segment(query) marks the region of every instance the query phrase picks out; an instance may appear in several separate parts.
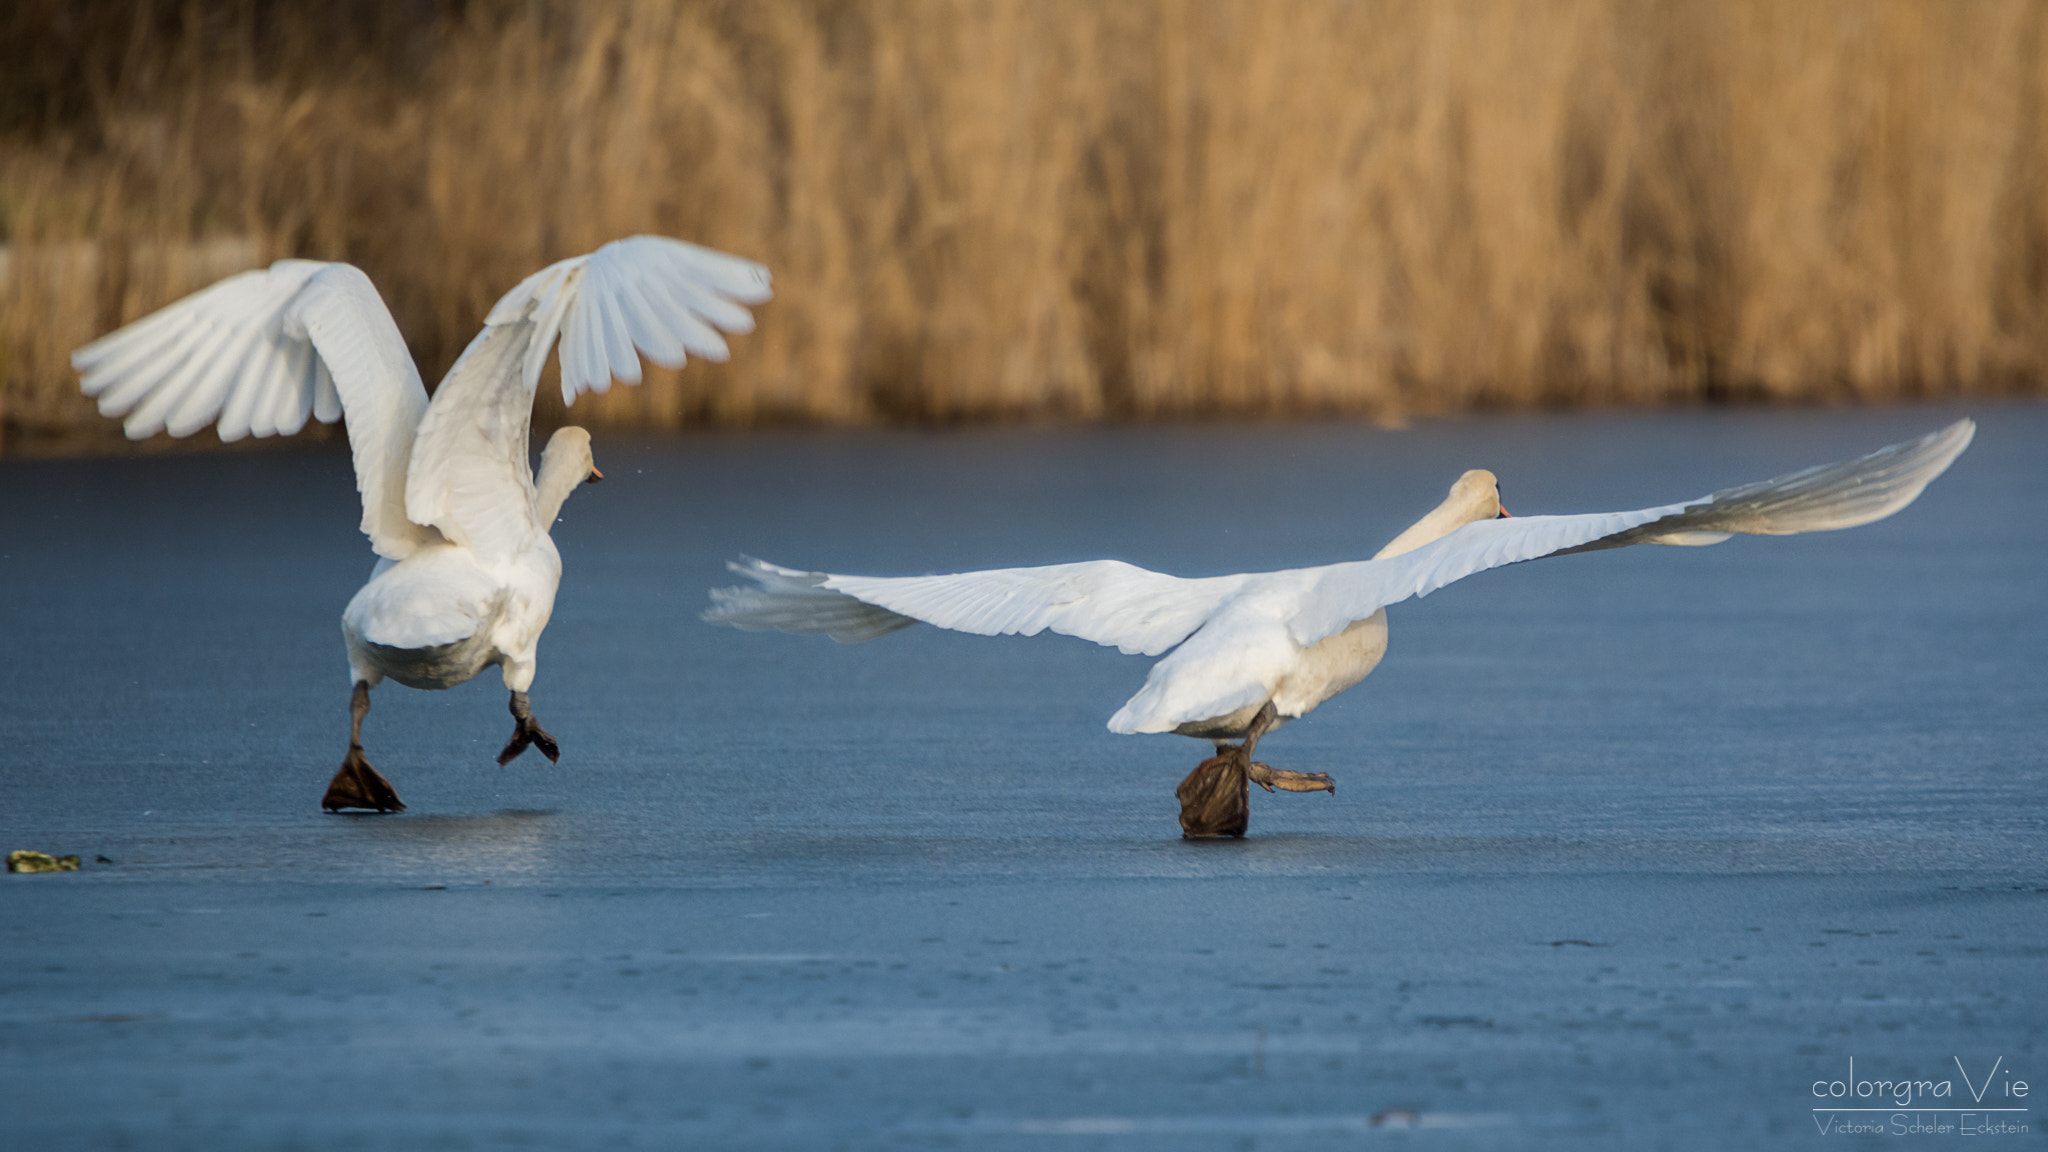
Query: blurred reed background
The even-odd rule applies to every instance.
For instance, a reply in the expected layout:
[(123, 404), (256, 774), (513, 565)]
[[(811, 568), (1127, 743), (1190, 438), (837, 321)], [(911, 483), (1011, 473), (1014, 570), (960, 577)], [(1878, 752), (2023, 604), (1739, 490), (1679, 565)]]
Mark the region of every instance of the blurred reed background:
[(454, 358), (496, 296), (541, 264), (637, 231), (676, 235), (767, 261), (778, 293), (728, 366), (692, 366), (578, 405), (578, 421), (655, 428), (768, 421), (1072, 419), (1343, 413), (1379, 418), (1500, 406), (1893, 398), (2042, 389), (2048, 370), (2048, 39), (2043, 3), (2026, 0), (1478, 0), (1438, 3), (1325, 0), (332, 0), (326, 3), (11, 0), (0, 15), (0, 425), (10, 451), (102, 446), (119, 434), (76, 394), (69, 349), (231, 271), (288, 255), (351, 260), (385, 292), (430, 381)]

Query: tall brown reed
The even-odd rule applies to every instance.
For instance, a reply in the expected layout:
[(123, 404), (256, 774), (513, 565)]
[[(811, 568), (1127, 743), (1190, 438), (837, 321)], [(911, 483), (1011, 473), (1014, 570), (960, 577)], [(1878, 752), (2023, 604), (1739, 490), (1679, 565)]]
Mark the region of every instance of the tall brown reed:
[(237, 267), (288, 254), (355, 260), (379, 282), (430, 377), (453, 358), (495, 296), (538, 265), (636, 231), (680, 235), (767, 261), (778, 293), (729, 366), (694, 366), (578, 405), (578, 420), (662, 428), (701, 422), (1124, 418), (1340, 411), (1384, 418), (1478, 406), (1901, 397), (2040, 387), (2048, 372), (2048, 31), (2042, 0), (1814, 0), (1347, 2), (1343, 0), (756, 0), (507, 0), (428, 10), (396, 0), (317, 6), (219, 0), (160, 7), (20, 0), (0, 61), (0, 430), (13, 444), (109, 435), (66, 369), (67, 349)]

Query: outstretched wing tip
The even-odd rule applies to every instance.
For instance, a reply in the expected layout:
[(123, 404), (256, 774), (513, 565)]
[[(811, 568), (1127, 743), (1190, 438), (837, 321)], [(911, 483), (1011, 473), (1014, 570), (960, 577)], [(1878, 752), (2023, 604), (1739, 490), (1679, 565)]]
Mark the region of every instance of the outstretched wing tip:
[(913, 625), (919, 621), (827, 587), (827, 574), (788, 569), (745, 556), (727, 563), (728, 569), (754, 582), (751, 586), (710, 589), (712, 605), (699, 615), (705, 622), (750, 631), (777, 631), (826, 635), (838, 643), (861, 643)]
[(639, 356), (670, 369), (681, 368), (692, 355), (717, 364), (730, 360), (730, 349), (721, 333), (742, 334), (753, 331), (754, 319), (745, 306), (764, 302), (770, 297), (768, 269), (752, 261), (674, 238), (642, 234), (608, 242), (589, 254), (559, 262), (526, 279), (491, 310), (489, 323), (507, 323), (531, 315), (537, 327), (527, 371), (530, 386), (536, 383), (549, 352), (558, 342), (564, 404), (572, 404), (583, 392), (604, 392), (614, 379), (633, 385), (641, 380)]
[(1978, 429), (1978, 425), (1973, 417), (1965, 416), (1934, 435), (1945, 441), (1953, 439), (1952, 459), (1971, 444)]
[(1905, 508), (1967, 448), (1976, 433), (1975, 420), (1965, 416), (1947, 426), (1847, 461), (1813, 467), (1682, 503), (1637, 511), (1477, 521), (1402, 556), (1332, 566), (1288, 624), (1293, 639), (1306, 648), (1388, 605), (1423, 595), (1475, 572), (1532, 559), (1646, 543), (1693, 545), (1715, 544), (1734, 534), (1783, 535), (1851, 528), (1883, 519)]

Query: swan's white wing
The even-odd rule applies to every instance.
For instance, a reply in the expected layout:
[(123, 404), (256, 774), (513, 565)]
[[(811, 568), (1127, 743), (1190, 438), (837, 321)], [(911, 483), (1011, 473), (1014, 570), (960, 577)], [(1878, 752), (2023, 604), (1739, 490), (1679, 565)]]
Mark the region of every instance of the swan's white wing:
[(739, 302), (758, 303), (769, 298), (768, 271), (757, 263), (662, 237), (638, 236), (605, 245), (593, 253), (558, 262), (524, 280), (493, 307), (480, 331), (437, 388), (413, 446), (405, 497), (407, 514), (489, 559), (518, 555), (546, 530), (536, 512), (528, 449), (533, 396), (550, 348), (560, 333), (564, 401), (586, 391), (606, 391), (613, 377), (636, 384), (641, 378), (636, 349), (658, 363), (678, 367), (689, 352), (722, 362), (728, 352), (716, 329), (739, 333), (752, 330), (752, 316)]
[(1850, 461), (1811, 468), (1769, 480), (1720, 491), (1698, 500), (1636, 511), (1578, 515), (1517, 517), (1472, 523), (1425, 547), (1388, 559), (1341, 564), (1325, 567), (1286, 624), (1296, 643), (1307, 647), (1388, 605), (1426, 594), (1478, 571), (1546, 556), (1647, 543), (1698, 545), (1718, 543), (1733, 534), (1776, 535), (1847, 528), (1882, 519), (1911, 503), (1970, 443), (1976, 427), (1967, 418), (1936, 432)]
[(842, 642), (865, 641), (920, 621), (948, 629), (984, 635), (1034, 635), (1047, 630), (1114, 647), (1127, 654), (1158, 655), (1189, 636), (1246, 577), (1182, 579), (1111, 560), (918, 577), (876, 578), (801, 572), (750, 559), (729, 567), (755, 581), (756, 587), (713, 590), (714, 606), (703, 615), (706, 620), (745, 629), (829, 634)]
[(510, 558), (526, 550), (541, 532), (528, 453), (533, 389), (522, 380), (521, 363), (535, 327), (530, 317), (487, 326), (467, 347), (440, 384), (416, 435), (404, 495), (408, 517), (433, 527), (486, 562)]
[(404, 516), (404, 475), (415, 427), (428, 405), (425, 390), (397, 326), (365, 274), (348, 264), (285, 260), (261, 270), (238, 274), (81, 348), (71, 356), (86, 395), (96, 397), (103, 415), (125, 417), (125, 434), (138, 441), (163, 430), (179, 438), (215, 423), (222, 441), (296, 433), (310, 416), (329, 423), (345, 416), (364, 510), (361, 526), (379, 555), (400, 559), (432, 536)]
[(538, 328), (524, 359), (524, 378), (529, 391), (536, 386), (551, 346), (561, 336), (562, 392), (566, 404), (583, 391), (606, 392), (613, 377), (633, 385), (642, 379), (635, 349), (667, 368), (681, 367), (688, 353), (722, 363), (730, 353), (718, 330), (739, 335), (753, 330), (753, 319), (744, 305), (764, 303), (771, 295), (769, 270), (762, 265), (715, 250), (667, 238), (643, 235), (609, 243), (591, 254), (560, 261), (527, 278), (497, 303), (485, 323), (505, 323), (530, 312)]

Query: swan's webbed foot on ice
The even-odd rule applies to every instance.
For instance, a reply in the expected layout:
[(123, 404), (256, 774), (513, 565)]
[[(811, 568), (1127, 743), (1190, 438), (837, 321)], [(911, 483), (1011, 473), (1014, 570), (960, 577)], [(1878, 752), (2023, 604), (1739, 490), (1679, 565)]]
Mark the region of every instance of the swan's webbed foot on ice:
[(531, 713), (527, 693), (519, 691), (512, 691), (509, 708), (516, 722), (513, 736), (499, 755), (498, 762), (501, 768), (517, 757), (531, 744), (539, 749), (552, 764), (559, 761), (559, 747), (554, 738), (541, 728)]
[(366, 759), (360, 741), (360, 729), (363, 718), (369, 710), (368, 684), (358, 680), (353, 691), (351, 701), (352, 726), (350, 747), (343, 764), (334, 776), (322, 801), (322, 808), (330, 813), (350, 809), (371, 810), (379, 812), (403, 812), (405, 808), (389, 781), (374, 769)]
[(1186, 777), (1175, 793), (1182, 805), (1180, 820), (1185, 838), (1243, 837), (1249, 821), (1249, 783), (1255, 782), (1270, 793), (1277, 789), (1298, 792), (1327, 791), (1335, 795), (1334, 781), (1326, 774), (1281, 770), (1250, 760), (1259, 738), (1278, 722), (1277, 710), (1270, 700), (1252, 720), (1242, 745), (1218, 745), (1215, 756), (1201, 763)]
[(322, 808), (332, 813), (349, 809), (371, 810), (384, 813), (401, 812), (406, 808), (387, 779), (370, 765), (360, 747), (352, 747), (339, 770), (332, 779), (322, 802)]
[(1249, 805), (1247, 758), (1240, 746), (1222, 746), (1217, 749), (1217, 755), (1201, 763), (1185, 778), (1175, 792), (1182, 805), (1180, 818), (1184, 838), (1242, 837), (1248, 825)]

